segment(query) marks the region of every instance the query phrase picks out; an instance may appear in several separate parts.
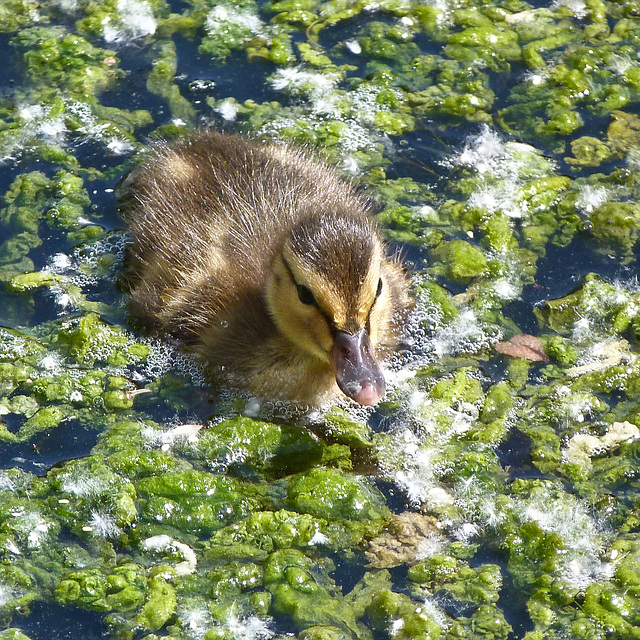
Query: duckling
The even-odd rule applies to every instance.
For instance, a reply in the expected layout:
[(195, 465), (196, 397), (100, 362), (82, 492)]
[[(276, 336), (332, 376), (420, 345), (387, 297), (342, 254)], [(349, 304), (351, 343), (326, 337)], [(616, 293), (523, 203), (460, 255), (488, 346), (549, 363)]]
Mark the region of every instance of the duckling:
[(127, 256), (131, 311), (151, 329), (178, 337), (205, 361), (211, 373), (255, 394), (314, 405), (340, 392), (363, 405), (376, 405), (385, 393), (385, 380), (379, 359), (394, 348), (404, 316), (411, 306), (407, 278), (398, 257), (386, 257), (386, 247), (371, 216), (372, 205), (354, 186), (340, 178), (337, 171), (299, 148), (262, 143), (241, 135), (202, 130), (173, 145), (157, 144), (148, 159), (126, 177), (121, 188), (120, 210), (133, 238)]

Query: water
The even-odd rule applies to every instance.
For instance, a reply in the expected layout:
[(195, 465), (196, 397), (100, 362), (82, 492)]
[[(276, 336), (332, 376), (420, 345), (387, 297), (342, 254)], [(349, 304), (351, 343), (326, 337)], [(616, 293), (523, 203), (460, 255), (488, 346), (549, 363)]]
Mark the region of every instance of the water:
[[(19, 628), (32, 639), (138, 637), (154, 632), (188, 638), (262, 638), (300, 633), (314, 625), (331, 625), (346, 637), (431, 637), (416, 609), (430, 602), (441, 608), (442, 637), (522, 638), (531, 630), (546, 638), (571, 637), (574, 622), (604, 638), (607, 620), (584, 600), (601, 588), (611, 601), (628, 595), (624, 576), (616, 578), (618, 550), (637, 560), (640, 546), (630, 515), (640, 492), (634, 435), (614, 440), (616, 423), (637, 424), (637, 322), (638, 150), (637, 122), (615, 136), (616, 112), (637, 117), (640, 94), (634, 83), (637, 45), (633, 32), (621, 40), (585, 36), (602, 60), (588, 79), (591, 94), (579, 94), (584, 80), (572, 55), (582, 36), (541, 47), (545, 68), (506, 52), (510, 41), (492, 50), (491, 39), (515, 29), (521, 46), (540, 39), (526, 23), (495, 16), (537, 9), (550, 38), (565, 24), (604, 27), (587, 9), (555, 3), (404, 7), (391, 2), (337, 16), (344, 7), (328, 3), (307, 28), (327, 19), (315, 49), (297, 19), (245, 3), (263, 21), (250, 37), (231, 20), (226, 40), (239, 42), (223, 62), (198, 50), (205, 35), (203, 17), (212, 7), (169, 1), (168, 11), (196, 21), (193, 28), (160, 19), (155, 33), (133, 38), (144, 23), (121, 21), (137, 4), (129, 0), (109, 20), (123, 31), (122, 41), (107, 43), (87, 18), (96, 8), (88, 3), (38, 3), (40, 14), (0, 33), (5, 62), (0, 71), (0, 193), (6, 193), (18, 178), (39, 170), (49, 181), (35, 226), (6, 212), (0, 232), (0, 243), (26, 232), (38, 237), (16, 259), (9, 244), (0, 247), (0, 325), (37, 340), (34, 353), (2, 354), (1, 363), (28, 362), (29, 372), (3, 379), (1, 412), (5, 429), (0, 455), (0, 511), (6, 538), (1, 549), (33, 582), (0, 572), (1, 624)], [(364, 446), (330, 430), (321, 415), (312, 427), (324, 457), (285, 459), (279, 471), (241, 460), (244, 443), (228, 441), (227, 458), (212, 459), (188, 439), (169, 438), (170, 428), (209, 422), (213, 434), (221, 419), (256, 409), (247, 399), (205, 383), (196, 364), (162, 341), (150, 341), (125, 314), (126, 296), (119, 283), (124, 252), (115, 189), (152, 137), (173, 137), (184, 127), (212, 126), (322, 147), (332, 162), (347, 168), (376, 200), (391, 249), (401, 251), (414, 278), (435, 283), (439, 297), (422, 297), (407, 342), (410, 351), (394, 363), (391, 402), (368, 414), (346, 407), (353, 419), (367, 420), (375, 440)], [(368, 537), (359, 539), (332, 510), (327, 531), (344, 537), (343, 546), (300, 546), (315, 569), (288, 568), (290, 575), (311, 576), (337, 608), (330, 616), (321, 597), (287, 608), (273, 584), (218, 597), (214, 571), (237, 571), (236, 562), (205, 555), (215, 532), (194, 528), (195, 515), (171, 522), (171, 509), (181, 510), (180, 496), (144, 494), (145, 479), (186, 467), (258, 487), (261, 498), (247, 513), (308, 512), (288, 495), (291, 468), (306, 476), (326, 467), (377, 491), (390, 513), (430, 515), (438, 522), (439, 552), (427, 551), (435, 533), (398, 535), (408, 555), (385, 566), (390, 572), (380, 592), (396, 604), (385, 609), (370, 593), (354, 629), (349, 618), (359, 586), (383, 575), (369, 566)], [(144, 539), (165, 534), (194, 550), (200, 569), (189, 580), (172, 578), (178, 603), (158, 626), (142, 621), (143, 599), (121, 611), (106, 598), (119, 592), (111, 585), (100, 602), (62, 595), (61, 577), (89, 569), (113, 579), (115, 569), (129, 562), (139, 568), (141, 585), (161, 563), (176, 565), (180, 549), (159, 558), (144, 549)], [(56, 60), (42, 70), (11, 41), (23, 28), (59, 24), (98, 47), (116, 50), (118, 75), (105, 91), (95, 88), (84, 99), (65, 67), (55, 76)], [(78, 468), (98, 479), (114, 452), (167, 455), (166, 470), (111, 468), (109, 490), (66, 482), (66, 470)], [(530, 370), (492, 350), (495, 343), (519, 332), (543, 337), (552, 364), (531, 363)], [(79, 223), (52, 223), (49, 211), (64, 198), (60, 170), (82, 177), (88, 198)], [(67, 342), (72, 322), (95, 313), (119, 338), (118, 348)], [(171, 98), (152, 92), (146, 80), (158, 65), (156, 42), (174, 43), (177, 65)], [(548, 302), (590, 287), (589, 273), (612, 287), (572, 301), (577, 318), (545, 321), (538, 316)], [(302, 442), (308, 431), (306, 419), (278, 404), (257, 414), (295, 432)], [(21, 274), (46, 269), (69, 279), (19, 293)], [(567, 463), (570, 441), (585, 434), (601, 440), (576, 468)], [(442, 250), (460, 241), (482, 264), (471, 274), (456, 271), (459, 255)], [(487, 394), (500, 385), (510, 390), (511, 408), (491, 419)], [(602, 162), (579, 161), (577, 143), (587, 137), (606, 146)], [(508, 118), (524, 86), (532, 96), (547, 87), (527, 117)], [(30, 427), (36, 408), (63, 412), (49, 428)], [(281, 66), (265, 58), (283, 35), (291, 62)], [(638, 628), (631, 600), (612, 638)], [(493, 591), (476, 576), (495, 564), (503, 583)], [(602, 113), (604, 86), (622, 87), (623, 98)], [(20, 528), (26, 508), (49, 518), (29, 530)], [(153, 362), (137, 362), (127, 348), (151, 344)], [(437, 577), (421, 583), (410, 578), (421, 561)], [(147, 110), (150, 117), (132, 125), (127, 114), (104, 109)], [(281, 70), (302, 72), (277, 88), (270, 76)], [(609, 26), (622, 25), (619, 7), (605, 3)], [(103, 73), (106, 61), (88, 56), (82, 61), (92, 73)], [(21, 107), (46, 105), (36, 122), (25, 120)], [(427, 563), (441, 556), (456, 566), (448, 575)], [(88, 103), (90, 118), (73, 117), (69, 103)], [(574, 111), (582, 124), (572, 130), (558, 112)], [(54, 271), (56, 253), (72, 256), (69, 268)], [(234, 99), (235, 118), (225, 119), (220, 100)], [(548, 601), (548, 624), (528, 611)], [(260, 608), (249, 596), (269, 592), (272, 606)], [(117, 528), (111, 538), (89, 533), (100, 524)], [(237, 562), (262, 568), (267, 560), (246, 555)], [(154, 512), (154, 497), (178, 505)], [(123, 520), (131, 490), (134, 494), (131, 520)], [(616, 222), (616, 211), (628, 204), (626, 223)], [(490, 617), (505, 623), (481, 632)], [(34, 596), (30, 610), (15, 601)], [(611, 202), (610, 220), (597, 216)], [(579, 368), (592, 365), (604, 380)], [(610, 228), (628, 230), (622, 241)], [(177, 112), (194, 114), (188, 124)]]

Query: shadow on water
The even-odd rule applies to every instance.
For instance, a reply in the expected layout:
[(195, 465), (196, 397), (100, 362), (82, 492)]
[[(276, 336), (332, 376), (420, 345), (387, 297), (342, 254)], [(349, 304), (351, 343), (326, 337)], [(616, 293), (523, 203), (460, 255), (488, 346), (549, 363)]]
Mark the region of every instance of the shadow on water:
[(443, 131), (438, 130), (434, 127), (430, 129), (426, 123), (423, 129), (404, 134), (401, 138), (395, 138), (395, 142), (387, 152), (394, 164), (388, 168), (387, 174), (390, 179), (409, 177), (422, 184), (434, 185), (447, 178), (449, 170), (446, 166), (454, 150), (463, 148), (465, 140), (469, 136), (469, 131), (460, 127), (450, 127)]
[(496, 449), (496, 454), (501, 465), (509, 474), (509, 482), (518, 479), (540, 479), (548, 477), (532, 464), (531, 457), (531, 449), (532, 441), (528, 435), (515, 428), (510, 431), (509, 437), (500, 444)]
[(502, 586), (497, 604), (503, 612), (506, 620), (512, 627), (512, 632), (508, 635), (508, 640), (516, 640), (523, 637), (527, 632), (535, 629), (528, 612), (527, 603), (530, 596), (529, 592), (515, 586), (510, 572), (506, 569), (507, 559), (503, 554), (489, 550), (485, 547), (477, 554), (469, 561), (470, 566), (474, 568), (489, 564), (499, 565), (502, 579)]
[[(53, 429), (36, 434), (26, 443), (3, 443), (2, 447), (3, 453), (1, 463), (2, 468), (18, 468), (38, 476), (43, 476), (55, 465), (68, 460), (72, 460), (86, 456), (97, 443), (100, 430), (90, 428), (71, 418), (64, 422), (64, 428)], [(6, 425), (10, 431), (15, 432), (24, 420), (15, 414), (10, 414), (4, 417)]]
[(89, 611), (62, 607), (52, 603), (39, 602), (33, 605), (29, 615), (14, 621), (15, 626), (32, 640), (100, 640), (106, 638), (107, 628), (102, 621), (104, 614), (100, 613), (94, 613)]
[(0, 97), (6, 93), (8, 87), (14, 83), (16, 79), (16, 75), (17, 71), (15, 61), (15, 55), (11, 46), (10, 42), (12, 35), (5, 33), (0, 33), (0, 49), (3, 53), (3, 63), (0, 67)]

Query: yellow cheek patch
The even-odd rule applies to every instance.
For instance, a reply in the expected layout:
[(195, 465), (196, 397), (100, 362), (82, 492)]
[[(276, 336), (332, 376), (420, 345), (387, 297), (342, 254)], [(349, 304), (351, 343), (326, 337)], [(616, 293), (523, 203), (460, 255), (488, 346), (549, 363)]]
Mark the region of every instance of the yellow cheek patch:
[(291, 280), (291, 275), (283, 262), (279, 260), (275, 263), (267, 292), (267, 300), (270, 312), (282, 334), (292, 342), (301, 348), (307, 353), (312, 354), (321, 360), (328, 362), (328, 354), (333, 342), (330, 330), (326, 320), (315, 305), (305, 305), (300, 302), (295, 282)]

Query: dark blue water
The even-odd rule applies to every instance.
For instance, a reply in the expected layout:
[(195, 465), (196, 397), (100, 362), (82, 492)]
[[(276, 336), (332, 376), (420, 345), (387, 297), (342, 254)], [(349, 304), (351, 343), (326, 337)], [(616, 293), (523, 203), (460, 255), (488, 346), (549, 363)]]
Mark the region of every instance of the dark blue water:
[[(216, 65), (197, 51), (198, 39), (192, 41), (179, 35), (174, 38), (178, 56), (178, 85), (183, 96), (195, 106), (200, 124), (224, 125), (206, 105), (206, 97), (234, 97), (238, 102), (282, 100), (282, 95), (271, 90), (265, 78), (276, 69), (266, 61), (247, 64), (245, 52), (233, 52), (224, 65)], [(505, 315), (514, 320), (524, 333), (537, 333), (538, 324), (532, 310), (544, 300), (561, 297), (580, 284), (585, 274), (595, 272), (608, 279), (630, 279), (635, 267), (621, 265), (619, 259), (598, 251), (586, 234), (578, 234), (568, 248), (549, 245), (545, 256), (539, 260), (535, 284), (526, 286), (521, 297), (503, 308)], [(443, 128), (437, 123), (426, 122), (420, 130), (390, 140), (388, 158), (392, 163), (387, 169), (388, 178), (408, 177), (438, 190), (449, 177), (442, 161), (461, 150), (468, 135), (479, 132), (479, 126), (473, 123)], [(98, 439), (99, 432), (71, 419), (63, 428), (36, 435), (29, 444), (1, 445), (0, 468), (16, 467), (40, 476), (57, 464), (88, 455)], [(143, 45), (117, 45), (124, 75), (115, 89), (100, 96), (103, 104), (120, 108), (149, 110), (155, 122), (138, 131), (138, 139), (143, 140), (158, 126), (172, 122), (166, 103), (145, 89), (146, 77), (151, 68), (151, 59)], [(16, 624), (34, 640), (66, 640), (104, 638), (102, 615), (66, 609), (49, 603), (39, 603), (25, 617), (16, 617)], [(113, 189), (131, 164), (128, 159), (109, 156), (97, 143), (82, 144), (71, 136), (71, 142), (82, 165), (114, 170), (112, 178), (86, 183), (99, 223), (107, 230), (122, 228)], [(542, 476), (529, 461), (530, 438), (516, 430), (497, 450), (501, 465), (512, 468), (512, 478)], [(0, 34), (0, 51), (8, 52), (0, 68), (0, 101), (9, 102), (15, 99), (15, 90), (26, 81), (9, 41), (12, 34)], [(520, 637), (530, 628), (524, 596), (517, 596), (506, 572), (500, 605), (514, 629), (512, 637)], [(34, 326), (57, 317), (57, 308), (46, 290), (36, 293), (34, 306), (20, 318), (20, 325)], [(58, 168), (21, 158), (0, 168), (0, 193), (4, 193), (18, 174), (38, 169), (51, 176)], [(42, 268), (53, 253), (71, 250), (71, 245), (60, 233), (43, 233), (43, 245), (30, 253), (36, 269)], [(337, 568), (332, 577), (347, 594), (364, 574), (362, 557), (348, 563), (336, 557)], [(329, 51), (364, 25), (359, 17), (322, 31), (318, 41)], [(381, 478), (375, 481), (393, 511), (400, 513), (411, 507), (404, 493), (388, 480)], [(492, 80), (499, 107), (511, 84), (521, 77), (525, 69), (514, 64), (510, 74), (493, 74)], [(427, 263), (427, 251), (414, 246), (402, 247), (409, 267), (419, 272)], [(212, 394), (208, 389), (192, 403), (191, 414), (203, 419), (212, 412)], [(344, 50), (341, 62), (357, 67), (348, 77), (361, 77), (368, 63)], [(440, 53), (442, 45), (424, 37), (414, 39), (422, 53)], [(15, 305), (15, 296), (0, 290), (0, 325), (13, 323), (3, 315), (4, 302)], [(503, 362), (485, 363), (488, 378), (499, 380), (504, 372)], [(504, 564), (504, 558), (486, 552), (473, 559), (478, 564), (489, 562)], [(399, 592), (406, 581), (406, 571), (399, 569), (393, 571), (394, 582)], [(602, 130), (604, 119), (591, 115), (585, 129)], [(155, 407), (154, 418), (164, 420), (174, 414), (169, 407)], [(384, 429), (384, 417), (376, 413), (371, 421), (376, 430)], [(111, 300), (120, 293), (96, 290), (94, 296)], [(371, 461), (363, 459), (359, 471), (375, 474)], [(172, 11), (181, 12), (188, 3), (170, 2)], [(393, 22), (394, 18), (374, 14), (366, 19)], [(72, 17), (60, 16), (61, 22), (73, 29)], [(195, 88), (194, 81), (213, 82), (204, 88)], [(10, 417), (5, 418), (9, 429), (17, 428)], [(139, 406), (151, 412), (153, 408), (143, 400)], [(462, 291), (449, 283), (442, 282), (455, 293)], [(600, 168), (607, 173), (617, 164)], [(299, 40), (306, 39), (301, 31)]]

